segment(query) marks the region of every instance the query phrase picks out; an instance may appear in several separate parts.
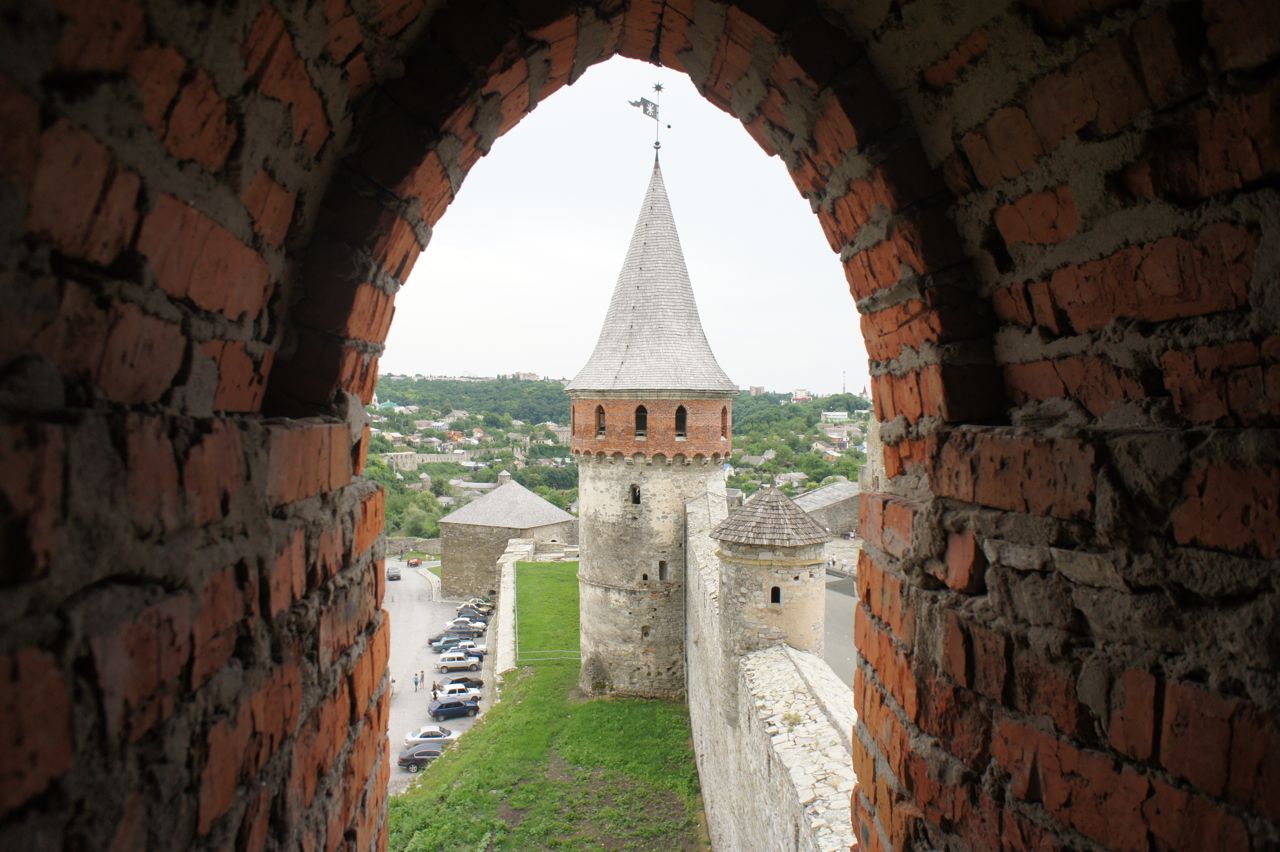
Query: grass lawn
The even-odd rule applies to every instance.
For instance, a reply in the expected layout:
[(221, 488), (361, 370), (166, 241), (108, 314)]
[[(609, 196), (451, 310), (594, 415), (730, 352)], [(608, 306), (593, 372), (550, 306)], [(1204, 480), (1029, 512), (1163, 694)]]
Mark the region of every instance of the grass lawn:
[(489, 849), (706, 849), (708, 844), (700, 825), (701, 804), (685, 705), (673, 702), (624, 699), (583, 701), (576, 693), (579, 664), (576, 657), (549, 659), (546, 652), (578, 650), (577, 563), (522, 563), (517, 566), (518, 639), (522, 664), (506, 678), (502, 700), (406, 793), (389, 802), (389, 847), (394, 850)]

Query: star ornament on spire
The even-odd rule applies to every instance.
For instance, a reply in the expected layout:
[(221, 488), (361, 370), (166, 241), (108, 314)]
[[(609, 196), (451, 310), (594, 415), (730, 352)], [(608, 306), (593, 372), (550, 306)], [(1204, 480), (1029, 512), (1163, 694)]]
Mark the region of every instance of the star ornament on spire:
[(641, 108), (645, 116), (655, 120), (655, 137), (654, 146), (655, 150), (661, 147), (659, 137), (661, 126), (659, 115), (659, 105), (660, 95), (664, 88), (661, 83), (654, 83), (653, 88), (655, 95), (655, 100), (651, 101), (643, 97), (637, 100), (627, 101), (631, 106)]

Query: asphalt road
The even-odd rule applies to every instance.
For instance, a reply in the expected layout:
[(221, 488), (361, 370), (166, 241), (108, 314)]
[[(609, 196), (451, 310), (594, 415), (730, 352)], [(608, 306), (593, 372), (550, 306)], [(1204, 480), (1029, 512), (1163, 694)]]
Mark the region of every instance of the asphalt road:
[(824, 650), (824, 658), (839, 677), (852, 688), (855, 665), (853, 624), (856, 601), (856, 579), (832, 577), (827, 581)]
[[(404, 791), (415, 776), (396, 766), (396, 759), (403, 746), (403, 739), (407, 732), (422, 725), (433, 723), (428, 714), (431, 681), (445, 678), (436, 669), (437, 656), (427, 644), (428, 637), (440, 632), (445, 622), (456, 615), (456, 603), (436, 600), (438, 584), (425, 568), (409, 568), (404, 562), (389, 556), (386, 560), (387, 566), (398, 565), (401, 570), (401, 581), (388, 581), (383, 605), (391, 617), (391, 640), (389, 668), (395, 683), (389, 716), (389, 727), (391, 770), (388, 793), (395, 795)], [(484, 678), (486, 698), (480, 702), (482, 716), (490, 704), (492, 657), (490, 653), (480, 674)], [(445, 720), (442, 725), (455, 733), (468, 730), (476, 721), (471, 716)], [(425, 673), (425, 688), (413, 689), (413, 675), (416, 671)]]

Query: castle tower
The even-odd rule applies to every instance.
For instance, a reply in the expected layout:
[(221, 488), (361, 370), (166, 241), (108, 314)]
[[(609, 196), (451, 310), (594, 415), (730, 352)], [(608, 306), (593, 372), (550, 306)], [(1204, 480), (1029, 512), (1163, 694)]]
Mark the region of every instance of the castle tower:
[(723, 482), (722, 463), (731, 451), (732, 400), (739, 390), (716, 363), (702, 328), (656, 155), (651, 179), (596, 347), (586, 365), (566, 387), (572, 401), (572, 451), (579, 464), (581, 652), (581, 687), (585, 693), (670, 697), (684, 694), (684, 502)]
[(721, 563), (720, 594), (726, 650), (737, 655), (782, 642), (800, 650), (822, 655), (825, 617), (825, 567), (824, 546), (829, 537), (822, 527), (778, 489), (772, 488), (758, 493), (713, 529), (710, 537), (720, 543), (718, 555)]

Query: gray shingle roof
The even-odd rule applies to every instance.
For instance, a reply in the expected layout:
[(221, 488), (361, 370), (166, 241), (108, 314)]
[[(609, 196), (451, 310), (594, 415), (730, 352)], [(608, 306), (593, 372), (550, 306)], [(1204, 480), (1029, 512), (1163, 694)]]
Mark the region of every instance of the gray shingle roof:
[(752, 545), (793, 547), (825, 543), (831, 537), (823, 528), (782, 492), (774, 487), (756, 494), (739, 509), (731, 514), (711, 532), (711, 537), (719, 541)]
[(512, 480), (440, 519), (440, 523), (449, 523), (526, 529), (573, 520), (572, 516)]
[(794, 502), (805, 511), (812, 511), (858, 495), (861, 489), (857, 483), (848, 481), (837, 481), (797, 497)]
[(703, 330), (657, 159), (628, 251), (614, 291), (596, 347), (586, 365), (566, 387), (568, 391), (684, 390), (735, 394), (738, 389), (717, 363)]

